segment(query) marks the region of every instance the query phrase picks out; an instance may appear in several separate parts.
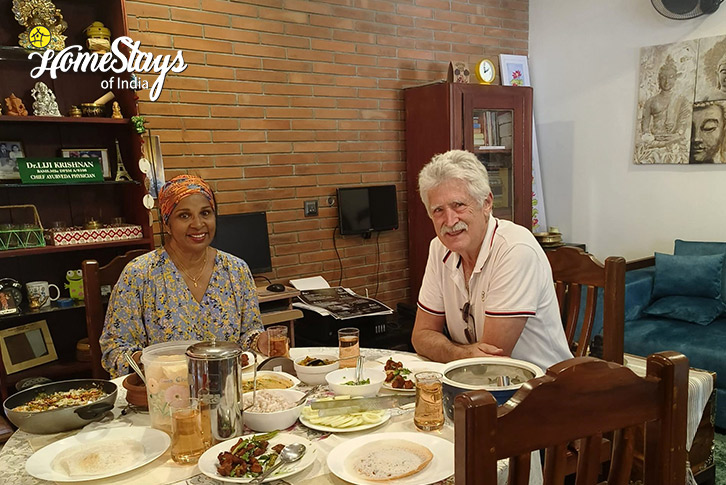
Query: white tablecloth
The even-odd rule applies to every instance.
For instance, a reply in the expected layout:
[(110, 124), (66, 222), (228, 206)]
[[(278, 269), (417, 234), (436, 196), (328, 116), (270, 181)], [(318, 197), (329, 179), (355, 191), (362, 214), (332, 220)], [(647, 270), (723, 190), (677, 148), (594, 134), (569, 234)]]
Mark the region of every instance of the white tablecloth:
[[(36, 479), (25, 472), (25, 461), (36, 451), (46, 445), (77, 433), (95, 429), (100, 426), (112, 426), (149, 425), (149, 414), (130, 413), (122, 417), (121, 412), (126, 408), (125, 390), (121, 385), (123, 378), (113, 380), (118, 384), (118, 396), (112, 419), (110, 415), (101, 422), (88, 425), (83, 430), (51, 435), (35, 435), (20, 431), (15, 432), (0, 453), (0, 485), (40, 485), (50, 483)], [(224, 483), (202, 475), (197, 466), (182, 466), (173, 462), (168, 451), (154, 461), (135, 470), (111, 478), (85, 482), (90, 485), (101, 484), (128, 485), (134, 484), (219, 485)], [(320, 457), (327, 457), (331, 450), (344, 441), (372, 432), (378, 433), (407, 431), (419, 432), (413, 424), (412, 412), (407, 412), (392, 417), (386, 424), (368, 431), (330, 434), (311, 430), (298, 422), (292, 429), (286, 431), (306, 437), (320, 448)], [(310, 468), (285, 480), (280, 480), (271, 484), (312, 485), (341, 485), (347, 483), (333, 475), (323, 459), (315, 462)], [(415, 354), (394, 352), (389, 350), (361, 349), (366, 359), (366, 366), (380, 366), (378, 360), (392, 356), (396, 359), (405, 361), (420, 360)], [(291, 348), (291, 358), (303, 357), (307, 353), (331, 353), (331, 348)], [(448, 421), (442, 430), (428, 433), (453, 442), (454, 434), (452, 423)], [(540, 461), (534, 458), (531, 485), (540, 485), (542, 481)], [(500, 483), (506, 483), (506, 463), (502, 462), (500, 466)], [(452, 477), (441, 483), (454, 484)], [(301, 385), (301, 391), (310, 388)]]

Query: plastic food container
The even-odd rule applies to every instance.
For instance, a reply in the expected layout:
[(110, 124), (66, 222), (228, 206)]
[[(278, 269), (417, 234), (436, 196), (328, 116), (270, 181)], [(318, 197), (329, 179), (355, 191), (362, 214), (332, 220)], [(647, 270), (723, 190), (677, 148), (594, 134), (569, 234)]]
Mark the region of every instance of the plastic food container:
[(190, 398), (190, 391), (187, 361), (185, 353), (186, 349), (198, 341), (175, 341), (151, 345), (143, 349), (141, 358), (147, 382), (147, 396), (151, 426), (171, 434), (171, 403)]

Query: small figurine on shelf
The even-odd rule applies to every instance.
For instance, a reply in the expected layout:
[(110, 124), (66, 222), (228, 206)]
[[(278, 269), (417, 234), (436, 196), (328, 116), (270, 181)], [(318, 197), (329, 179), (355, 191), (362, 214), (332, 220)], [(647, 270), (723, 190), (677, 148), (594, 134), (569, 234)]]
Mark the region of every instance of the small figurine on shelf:
[(131, 181), (132, 179), (130, 175), (127, 171), (124, 165), (119, 144), (118, 139), (115, 140), (116, 148), (117, 164), (115, 181)]
[(17, 97), (13, 94), (9, 97), (5, 99), (8, 111), (7, 115), (16, 116), (27, 116), (28, 112), (23, 103), (21, 99)]
[(87, 37), (86, 45), (90, 51), (99, 53), (100, 54), (106, 54), (110, 49), (110, 44), (111, 32), (101, 21), (95, 21), (84, 30), (84, 33)]
[(138, 134), (142, 134), (145, 133), (146, 129), (144, 125), (148, 122), (146, 121), (144, 117), (139, 115), (140, 116), (133, 116), (131, 117), (131, 121), (134, 126), (134, 128)]
[(62, 116), (59, 110), (55, 95), (53, 93), (45, 83), (39, 81), (31, 91), (31, 94), (34, 100), (33, 106), (34, 116)]
[(469, 83), (470, 77), (470, 72), (468, 67), (466, 63), (460, 62), (450, 62), (447, 75), (447, 81), (455, 83)]
[(73, 300), (84, 300), (84, 292), (82, 274), (81, 268), (76, 270), (68, 270), (66, 274), (66, 278), (68, 282), (64, 284), (64, 287), (70, 291), (70, 295)]
[(112, 107), (112, 118), (117, 119), (122, 119), (123, 117), (120, 107), (119, 103), (116, 101), (114, 101)]
[(62, 34), (68, 26), (63, 17), (59, 8), (58, 10), (51, 0), (14, 0), (12, 10), (15, 18), (20, 25), (27, 29), (18, 36), (20, 46), (26, 49), (44, 50), (48, 49), (59, 51), (64, 50), (66, 37)]

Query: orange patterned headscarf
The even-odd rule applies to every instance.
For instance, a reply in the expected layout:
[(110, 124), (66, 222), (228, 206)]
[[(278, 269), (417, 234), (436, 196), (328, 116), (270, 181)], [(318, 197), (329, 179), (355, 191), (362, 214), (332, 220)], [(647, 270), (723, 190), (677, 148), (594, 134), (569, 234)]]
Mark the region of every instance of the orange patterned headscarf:
[(209, 201), (213, 208), (216, 212), (215, 201), (212, 190), (208, 184), (201, 178), (193, 175), (179, 175), (167, 182), (162, 188), (159, 194), (159, 205), (164, 224), (167, 224), (170, 216), (174, 209), (181, 200), (188, 196), (199, 193), (205, 196)]

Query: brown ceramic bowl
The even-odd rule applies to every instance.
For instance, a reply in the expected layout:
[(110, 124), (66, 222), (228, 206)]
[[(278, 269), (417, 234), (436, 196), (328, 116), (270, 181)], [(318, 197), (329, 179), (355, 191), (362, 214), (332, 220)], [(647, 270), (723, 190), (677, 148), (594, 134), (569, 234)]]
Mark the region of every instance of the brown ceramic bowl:
[(123, 387), (127, 390), (126, 399), (129, 404), (141, 407), (148, 408), (148, 403), (146, 386), (144, 384), (136, 373), (132, 373), (125, 378), (122, 383)]

